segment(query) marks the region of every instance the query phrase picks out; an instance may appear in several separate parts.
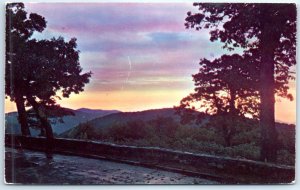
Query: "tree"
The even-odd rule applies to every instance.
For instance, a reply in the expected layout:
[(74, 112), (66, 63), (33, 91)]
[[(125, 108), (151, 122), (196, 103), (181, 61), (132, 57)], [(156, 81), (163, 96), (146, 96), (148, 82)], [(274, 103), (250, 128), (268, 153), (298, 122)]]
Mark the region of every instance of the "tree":
[(260, 104), (260, 125), (262, 137), (261, 152), (261, 160), (268, 161), (275, 161), (277, 156), (276, 143), (277, 145), (277, 135), (275, 127), (275, 118), (274, 114), (275, 92), (280, 96), (292, 99), (292, 95), (288, 93), (288, 81), (293, 78), (293, 73), (290, 72), (290, 67), (296, 64), (296, 60), (295, 56), (296, 50), (296, 8), (295, 4), (235, 4), (231, 3), (217, 4), (193, 3), (198, 7), (199, 12), (193, 14), (188, 11), (185, 26), (188, 28), (195, 28), (197, 31), (203, 28), (210, 29), (211, 41), (219, 40), (225, 44), (224, 48), (231, 50), (236, 47), (240, 47), (250, 54), (254, 52), (253, 57), (260, 62), (260, 85), (259, 90), (261, 103)]
[[(53, 137), (53, 132), (48, 118), (51, 114), (66, 115), (73, 114), (68, 110), (63, 109), (55, 103), (61, 97), (57, 94), (61, 92), (63, 97), (68, 97), (72, 92), (77, 94), (83, 90), (84, 86), (88, 83), (91, 76), (91, 72), (83, 73), (79, 61), (79, 51), (75, 49), (77, 48), (76, 39), (74, 38), (67, 42), (62, 37), (56, 38), (58, 39), (53, 38), (50, 40), (42, 40), (38, 41), (35, 39), (26, 38), (26, 40), (13, 42), (8, 41), (8, 43), (17, 43), (15, 45), (21, 45), (23, 49), (16, 51), (12, 51), (8, 52), (15, 55), (8, 57), (6, 66), (9, 72), (6, 73), (8, 95), (12, 98), (12, 97), (21, 96), (23, 100), (22, 105), (32, 106), (37, 118), (40, 122), (41, 126), (45, 129), (47, 140), (47, 151), (51, 153)], [(11, 29), (7, 32), (13, 33), (15, 29)], [(22, 38), (22, 35), (16, 35), (16, 38)], [(25, 13), (25, 23), (26, 21), (26, 11)], [(20, 9), (23, 11), (24, 6)], [(11, 10), (15, 10), (14, 6)], [(18, 25), (13, 23), (10, 25)]]
[[(43, 31), (46, 26), (46, 22), (44, 18), (38, 14), (32, 13), (27, 18), (27, 13), (24, 9), (24, 3), (8, 3), (6, 7), (6, 51), (5, 55), (6, 63), (5, 67), (6, 71), (5, 78), (5, 92), (7, 96), (9, 96), (11, 101), (15, 101), (16, 103), (18, 113), (18, 117), (21, 127), (22, 135), (26, 136), (30, 135), (25, 108), (24, 101), (24, 94), (21, 93), (26, 87), (19, 81), (22, 81), (22, 75), (24, 71), (24, 62), (23, 58), (27, 55), (24, 55), (24, 47), (26, 43), (35, 31), (39, 32)], [(14, 88), (17, 83), (18, 88)]]
[[(205, 109), (206, 113), (214, 116), (210, 122), (214, 122), (215, 126), (221, 125), (221, 132), (222, 130), (226, 146), (231, 146), (231, 138), (235, 131), (235, 124), (237, 120), (247, 115), (257, 119), (259, 113), (258, 108), (259, 102), (259, 98), (257, 85), (259, 77), (258, 74), (258, 63), (250, 60), (248, 55), (241, 56), (237, 54), (232, 55), (224, 55), (220, 58), (210, 61), (206, 59), (201, 59), (199, 72), (193, 76), (195, 84), (195, 91), (181, 101), (181, 105), (177, 109), (182, 118), (192, 114), (197, 115), (193, 118), (189, 118), (189, 121), (196, 120), (201, 123), (203, 114), (195, 111), (196, 110), (195, 103), (201, 110)], [(193, 109), (188, 113), (186, 113), (187, 109)]]
[[(64, 123), (63, 117), (67, 115), (72, 115), (74, 116), (75, 114), (72, 109), (59, 107), (59, 105), (55, 105), (53, 106), (47, 106), (45, 112), (45, 116), (46, 114), (50, 121), (50, 124), (54, 124), (58, 122), (63, 123)], [(30, 127), (41, 131), (39, 135), (40, 136), (46, 136), (46, 132), (41, 122), (38, 118), (38, 116), (33, 108), (26, 110), (28, 123)]]

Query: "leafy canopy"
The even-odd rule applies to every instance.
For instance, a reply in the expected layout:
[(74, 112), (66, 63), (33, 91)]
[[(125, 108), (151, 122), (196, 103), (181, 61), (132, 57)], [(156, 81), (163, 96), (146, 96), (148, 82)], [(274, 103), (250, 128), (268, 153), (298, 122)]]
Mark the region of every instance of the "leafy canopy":
[(66, 41), (61, 37), (48, 40), (37, 40), (32, 38), (33, 32), (42, 32), (46, 26), (45, 18), (35, 13), (28, 14), (24, 9), (24, 3), (12, 3), (7, 5), (6, 14), (6, 70), (5, 79), (6, 83), (5, 90), (6, 94), (13, 101), (15, 101), (16, 95), (24, 97), (29, 107), (28, 98), (32, 98), (41, 105), (45, 107), (49, 107), (50, 110), (55, 108), (60, 109), (60, 106), (56, 104), (56, 101), (61, 98), (58, 94), (61, 93), (63, 97), (69, 97), (72, 92), (77, 94), (83, 90), (84, 86), (88, 83), (91, 76), (91, 72), (83, 73), (79, 61), (79, 51), (77, 48), (76, 38)]
[[(296, 11), (295, 4), (267, 4), (263, 3), (251, 4), (246, 3), (242, 4), (226, 3), (213, 4), (205, 3), (194, 3), (194, 6), (198, 7), (198, 12), (196, 13), (188, 12), (185, 24), (186, 28), (194, 28), (198, 30), (205, 28), (210, 30), (210, 40), (213, 41), (219, 40), (224, 43), (224, 48), (232, 50), (236, 47), (244, 48), (245, 52), (250, 54), (254, 60), (261, 61), (263, 56), (261, 53), (261, 48), (274, 48), (274, 55), (273, 57), (275, 69), (275, 86), (274, 90), (277, 95), (291, 100), (293, 99), (292, 95), (288, 92), (288, 84), (289, 80), (294, 80), (294, 73), (290, 68), (296, 64)], [(267, 34), (270, 40), (266, 41), (263, 41), (264, 36), (263, 30), (267, 28), (271, 32)]]

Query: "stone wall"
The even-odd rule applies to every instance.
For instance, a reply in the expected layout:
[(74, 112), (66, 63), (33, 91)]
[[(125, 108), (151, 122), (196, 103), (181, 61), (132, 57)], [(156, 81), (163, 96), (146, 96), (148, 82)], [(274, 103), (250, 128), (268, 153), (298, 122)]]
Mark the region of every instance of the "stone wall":
[[(268, 184), (277, 183), (293, 183), (295, 176), (295, 168), (291, 166), (278, 165), (267, 163), (243, 159), (239, 159), (201, 154), (194, 154), (186, 152), (164, 149), (153, 147), (142, 147), (119, 145), (100, 142), (57, 138), (54, 142), (54, 152), (68, 154), (105, 159), (150, 167), (158, 168), (193, 175), (209, 178), (228, 184), (242, 184), (249, 183), (253, 184), (262, 183)], [(45, 150), (46, 139), (41, 137), (27, 137), (7, 135), (5, 137), (5, 145), (14, 148), (26, 148), (41, 151)]]

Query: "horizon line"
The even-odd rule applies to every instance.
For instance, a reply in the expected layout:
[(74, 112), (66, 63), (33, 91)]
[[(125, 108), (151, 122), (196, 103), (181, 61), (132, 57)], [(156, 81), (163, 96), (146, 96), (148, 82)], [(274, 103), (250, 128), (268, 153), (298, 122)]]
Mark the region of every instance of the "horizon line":
[[(129, 111), (124, 111), (117, 109), (109, 109), (93, 108), (82, 107), (78, 108), (73, 108), (61, 107), (64, 108), (71, 109), (75, 111), (82, 109), (96, 110), (111, 111), (118, 111), (123, 113), (127, 113), (140, 112), (153, 110), (166, 109), (174, 109), (174, 107), (165, 107), (155, 108), (139, 110)], [(275, 122), (280, 123), (292, 125), (295, 125), (296, 127), (297, 120), (296, 123), (286, 122), (281, 120), (275, 119)], [(17, 110), (9, 112), (5, 112), (5, 114), (14, 113), (12, 112), (17, 112)], [(200, 112), (202, 113), (203, 113), (205, 112)], [(197, 111), (199, 112), (201, 111)]]

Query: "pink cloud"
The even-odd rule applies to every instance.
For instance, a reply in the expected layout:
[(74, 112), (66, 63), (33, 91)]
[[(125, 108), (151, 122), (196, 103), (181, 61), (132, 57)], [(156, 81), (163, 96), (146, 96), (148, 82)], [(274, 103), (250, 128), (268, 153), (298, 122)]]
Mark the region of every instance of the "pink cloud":
[(103, 33), (125, 31), (131, 32), (156, 31), (180, 31), (184, 29), (184, 21), (187, 11), (193, 8), (191, 4), (179, 3), (166, 4), (164, 3), (155, 4), (147, 3), (117, 3), (113, 4), (109, 3), (38, 3), (31, 4), (29, 3), (25, 5), (30, 12), (36, 12), (46, 17), (51, 30), (58, 32), (76, 35), (83, 33)]

